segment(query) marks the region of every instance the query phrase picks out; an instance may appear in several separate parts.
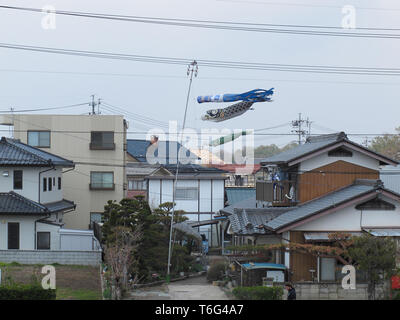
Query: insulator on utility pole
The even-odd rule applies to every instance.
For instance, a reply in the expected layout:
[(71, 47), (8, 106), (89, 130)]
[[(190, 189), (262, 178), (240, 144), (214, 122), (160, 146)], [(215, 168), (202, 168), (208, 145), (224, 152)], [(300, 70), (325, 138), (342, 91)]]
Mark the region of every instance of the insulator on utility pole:
[[(308, 119), (310, 118), (304, 119), (302, 117), (300, 112), (299, 114), (299, 118), (295, 120), (292, 121), (292, 126), (293, 128), (292, 133), (296, 133), (298, 136), (298, 144), (300, 145), (302, 141), (302, 137), (306, 137), (310, 135), (311, 133), (311, 124), (312, 122)], [(303, 125), (304, 125), (308, 128), (307, 129), (303, 129)]]

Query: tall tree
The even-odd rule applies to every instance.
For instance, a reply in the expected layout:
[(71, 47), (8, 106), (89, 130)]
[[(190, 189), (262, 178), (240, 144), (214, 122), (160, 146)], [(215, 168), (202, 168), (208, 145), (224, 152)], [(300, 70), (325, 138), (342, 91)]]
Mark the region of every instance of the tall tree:
[(400, 160), (400, 128), (399, 126), (396, 130), (398, 134), (394, 135), (392, 135), (386, 134), (382, 136), (376, 137), (372, 140), (370, 147), (373, 151), (383, 154), (394, 159)]
[(376, 285), (391, 276), (396, 266), (396, 245), (393, 239), (384, 237), (375, 237), (369, 234), (364, 234), (363, 236), (355, 238), (353, 246), (349, 248), (349, 255), (354, 259), (357, 269), (361, 270), (366, 273), (368, 284), (368, 297), (371, 301), (375, 299), (375, 293)]
[[(112, 244), (115, 240), (114, 228), (120, 226), (129, 228), (133, 232), (138, 229), (141, 229), (142, 236), (134, 253), (134, 258), (137, 259), (137, 267), (128, 271), (132, 274), (137, 273), (141, 280), (151, 279), (153, 273), (157, 273), (163, 275), (167, 269), (169, 237), (171, 219), (172, 203), (163, 203), (159, 207), (152, 211), (147, 202), (143, 197), (138, 197), (134, 199), (123, 199), (118, 203), (114, 201), (109, 201), (105, 207), (103, 221), (102, 234), (106, 245)], [(193, 239), (179, 231), (174, 231), (174, 240), (173, 252), (171, 262), (173, 272), (182, 271), (177, 268), (183, 268), (183, 262), (187, 262), (191, 259), (190, 254), (190, 250), (193, 244)], [(176, 210), (174, 216), (174, 223), (181, 222), (187, 220), (183, 211)]]
[[(137, 262), (135, 258), (135, 251), (142, 236), (140, 229), (140, 227), (138, 227), (133, 231), (128, 227), (117, 226), (117, 227), (112, 228), (112, 233), (113, 241), (110, 241), (105, 247), (105, 260), (110, 269), (112, 296), (112, 300), (120, 300), (124, 294), (128, 287), (128, 279), (129, 271), (136, 266)], [(136, 274), (135, 280), (139, 279)]]

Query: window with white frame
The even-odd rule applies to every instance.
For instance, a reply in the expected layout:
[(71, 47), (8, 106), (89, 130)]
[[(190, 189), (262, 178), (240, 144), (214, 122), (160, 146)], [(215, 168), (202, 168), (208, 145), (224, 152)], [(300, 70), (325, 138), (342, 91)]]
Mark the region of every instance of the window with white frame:
[(27, 136), (28, 145), (35, 147), (44, 148), (49, 148), (50, 146), (50, 131), (28, 131), (28, 138)]
[(198, 188), (189, 188), (177, 187), (176, 190), (175, 199), (178, 200), (198, 200)]
[(128, 181), (128, 190), (147, 190), (147, 181), (142, 179), (133, 179)]

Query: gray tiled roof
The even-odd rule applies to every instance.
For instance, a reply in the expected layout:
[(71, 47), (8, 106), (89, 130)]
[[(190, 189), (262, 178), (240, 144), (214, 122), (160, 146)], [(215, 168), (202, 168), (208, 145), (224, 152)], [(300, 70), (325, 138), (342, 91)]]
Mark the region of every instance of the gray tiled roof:
[(60, 212), (65, 210), (74, 209), (75, 207), (75, 205), (73, 201), (71, 201), (63, 199), (63, 200), (51, 203), (46, 204), (44, 205), (51, 213)]
[[(178, 173), (182, 175), (183, 174), (223, 174), (228, 172), (217, 168), (201, 166), (202, 165), (192, 164), (180, 164), (178, 168)], [(174, 165), (170, 164), (171, 165), (164, 165), (163, 167), (169, 171), (174, 174), (176, 173), (177, 166), (175, 163)]]
[(36, 202), (26, 198), (12, 191), (6, 193), (0, 193), (0, 214), (33, 215), (47, 215), (51, 213), (61, 212), (62, 211), (75, 208), (75, 204), (71, 201), (63, 199), (63, 200), (47, 204), (40, 204)]
[(276, 230), (295, 222), (303, 219), (319, 212), (327, 209), (331, 207), (350, 200), (357, 197), (370, 192), (378, 188), (372, 184), (367, 185), (359, 184), (355, 184), (331, 193), (319, 198), (307, 202), (296, 207), (292, 210), (277, 217), (271, 221), (267, 223), (267, 227)]
[(141, 162), (139, 163), (128, 163), (126, 167), (126, 175), (137, 176), (147, 176), (151, 174), (155, 171), (160, 168), (160, 165), (152, 165)]
[(320, 149), (336, 142), (343, 138), (343, 135), (340, 133), (336, 134), (330, 135), (325, 135), (316, 137), (308, 138), (307, 142), (303, 144), (283, 152), (267, 158), (262, 160), (261, 163), (279, 163), (283, 162), (285, 163), (304, 155)]
[(12, 191), (8, 193), (0, 193), (0, 214), (22, 214), (43, 215), (47, 215), (49, 210), (43, 205), (39, 204), (24, 197)]
[(313, 153), (319, 150), (332, 145), (332, 146), (340, 142), (345, 142), (355, 147), (360, 148), (371, 154), (371, 156), (375, 156), (382, 160), (383, 159), (382, 164), (397, 164), (397, 161), (389, 158), (385, 155), (379, 154), (365, 147), (354, 142), (349, 140), (344, 132), (339, 133), (316, 136), (308, 137), (305, 143), (296, 147), (283, 152), (273, 156), (267, 158), (261, 161), (262, 165), (268, 164), (272, 164), (287, 163), (302, 157)]
[(0, 165), (5, 166), (11, 165), (26, 166), (50, 166), (54, 165), (67, 166), (74, 166), (74, 163), (72, 161), (59, 157), (55, 155), (30, 146), (20, 142), (19, 140), (10, 139), (3, 137), (0, 141)]
[(283, 208), (277, 207), (274, 208), (270, 207), (271, 208), (249, 209), (243, 209), (235, 208), (233, 214), (227, 217), (231, 224), (232, 229), (235, 234), (245, 235), (260, 234), (268, 234), (272, 232), (266, 228), (269, 221), (293, 209), (294, 208), (287, 207)]

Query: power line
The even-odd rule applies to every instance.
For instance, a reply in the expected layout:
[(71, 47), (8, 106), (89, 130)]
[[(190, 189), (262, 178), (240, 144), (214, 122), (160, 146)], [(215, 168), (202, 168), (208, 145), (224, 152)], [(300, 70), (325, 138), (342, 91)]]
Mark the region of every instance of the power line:
[[(122, 73), (94, 72), (65, 71), (49, 70), (8, 69), (7, 69), (0, 69), (0, 72), (32, 73), (52, 74), (73, 75), (90, 76), (94, 76), (129, 77), (157, 78), (165, 78), (186, 79), (182, 76), (173, 75), (157, 74), (144, 74)], [(349, 81), (337, 81), (315, 80), (303, 80), (268, 78), (255, 78), (211, 77), (203, 77), (199, 76), (197, 80), (221, 80), (244, 81), (263, 81), (286, 82), (291, 82), (304, 84), (305, 83), (322, 84), (320, 83), (335, 84), (341, 84), (346, 85), (350, 84), (363, 85), (386, 85), (399, 86), (399, 83), (391, 82), (371, 82)]]
[[(386, 136), (391, 137), (396, 136), (400, 136), (400, 134), (396, 133), (346, 133), (347, 136), (357, 136), (362, 137), (369, 136), (367, 137), (382, 136)], [(256, 132), (252, 134), (255, 136), (295, 136), (299, 135), (296, 133), (266, 133)], [(56, 133), (65, 134), (73, 133), (84, 134), (91, 133), (91, 131), (67, 130), (51, 130), (52, 133)], [(119, 131), (114, 131), (114, 134), (147, 134), (147, 131), (125, 131), (127, 132)], [(176, 132), (160, 131), (155, 131), (151, 133), (158, 134), (163, 134), (176, 135)], [(202, 132), (196, 133), (187, 132), (185, 135), (200, 135)], [(308, 136), (320, 136), (320, 133), (313, 133)], [(27, 130), (13, 130), (16, 132), (27, 132)], [(4, 129), (0, 129), (0, 132), (8, 132), (8, 130)], [(50, 130), (49, 128), (43, 127), (41, 128), (45, 129)], [(219, 135), (219, 133), (215, 134), (216, 133), (210, 133), (214, 135)], [(261, 130), (266, 130), (265, 128)], [(32, 124), (34, 123), (29, 123)]]
[[(215, 0), (221, 2), (239, 3), (252, 4), (264, 5), (287, 6), (301, 7), (322, 8), (329, 8), (340, 9), (344, 7), (342, 6), (337, 5), (317, 4), (296, 3), (284, 2), (280, 1), (280, 2), (267, 1), (245, 0)], [(358, 10), (364, 10), (383, 11), (387, 11), (391, 12), (396, 11), (400, 11), (400, 9), (392, 8), (367, 7), (364, 7), (356, 6), (357, 11)]]
[[(274, 71), (311, 73), (334, 74), (353, 75), (400, 76), (400, 68), (357, 67), (349, 66), (306, 65), (262, 63), (214, 60), (207, 60), (199, 59), (197, 61), (199, 66), (207, 67), (233, 69), (247, 70)], [(0, 48), (47, 53), (68, 55), (85, 57), (109, 59), (165, 64), (180, 65), (187, 65), (192, 60), (184, 58), (162, 57), (127, 54), (93, 51), (76, 50), (70, 49), (45, 47), (0, 43)]]
[[(377, 38), (400, 39), (400, 34), (380, 33), (371, 33), (323, 31), (318, 31), (322, 29), (343, 30), (343, 28), (332, 26), (308, 25), (276, 24), (258, 23), (224, 21), (189, 19), (167, 18), (123, 15), (115, 15), (100, 13), (55, 10), (48, 13), (68, 16), (90, 18), (96, 19), (115, 20), (119, 21), (141, 23), (165, 25), (183, 27), (190, 27), (238, 31), (278, 33), (285, 34), (314, 35), (325, 36), (348, 37)], [(0, 9), (4, 9), (26, 11), (40, 13), (46, 12), (41, 9), (35, 8), (4, 6), (0, 6)], [(387, 31), (400, 31), (399, 28), (360, 27), (351, 30)], [(315, 30), (301, 30), (306, 28)], [(291, 29), (280, 29), (282, 28), (293, 28)]]
[[(83, 103), (71, 105), (57, 107), (39, 108), (31, 109), (19, 110), (15, 110), (15, 107), (13, 107), (13, 109), (12, 113), (16, 113), (31, 112), (45, 111), (52, 110), (63, 109), (70, 108), (87, 105), (90, 103), (88, 102), (84, 102), (86, 103)], [(10, 113), (10, 110), (1, 110), (0, 113)]]

